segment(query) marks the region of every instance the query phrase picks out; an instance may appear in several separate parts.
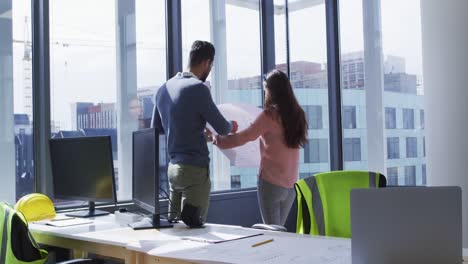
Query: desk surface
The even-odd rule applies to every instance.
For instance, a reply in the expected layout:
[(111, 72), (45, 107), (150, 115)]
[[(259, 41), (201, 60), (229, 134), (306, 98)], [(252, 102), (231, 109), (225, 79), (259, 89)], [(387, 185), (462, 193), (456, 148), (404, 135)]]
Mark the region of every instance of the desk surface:
[[(161, 263), (168, 259), (176, 259), (189, 262), (214, 263), (221, 263), (228, 261), (232, 263), (320, 263), (341, 264), (351, 264), (351, 239), (315, 237), (307, 235), (300, 235), (292, 233), (272, 232), (235, 226), (208, 224), (205, 228), (197, 229), (189, 229), (183, 224), (177, 224), (172, 228), (157, 230), (142, 230), (136, 231), (123, 224), (117, 223), (112, 215), (96, 218), (92, 224), (63, 227), (55, 227), (30, 223), (30, 229), (34, 236), (42, 238), (47, 237), (62, 238), (68, 241), (82, 241), (96, 245), (106, 245), (114, 247), (107, 251), (111, 257), (114, 250), (123, 250), (144, 255), (139, 263)], [(236, 234), (247, 235), (257, 233), (263, 233), (263, 235), (239, 240), (216, 244), (211, 244), (180, 239), (184, 236), (216, 236), (220, 234)], [(251, 245), (273, 238), (273, 242), (256, 247)], [(464, 256), (468, 255), (468, 251), (464, 250)]]

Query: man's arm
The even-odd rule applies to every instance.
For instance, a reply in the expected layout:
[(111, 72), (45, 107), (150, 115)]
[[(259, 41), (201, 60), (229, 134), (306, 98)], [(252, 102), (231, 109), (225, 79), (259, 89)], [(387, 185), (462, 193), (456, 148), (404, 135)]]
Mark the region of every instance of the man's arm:
[(203, 85), (198, 92), (200, 96), (198, 103), (200, 110), (201, 114), (206, 121), (211, 125), (218, 134), (222, 135), (226, 135), (231, 132), (235, 132), (233, 128), (237, 129), (233, 123), (235, 122), (228, 122), (221, 113), (213, 101), (210, 93), (207, 87)]

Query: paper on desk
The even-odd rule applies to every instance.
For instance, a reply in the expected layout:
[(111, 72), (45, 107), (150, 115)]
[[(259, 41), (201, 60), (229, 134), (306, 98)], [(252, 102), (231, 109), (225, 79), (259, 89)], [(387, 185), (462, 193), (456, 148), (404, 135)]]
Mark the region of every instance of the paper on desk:
[[(176, 249), (169, 251), (165, 250), (161, 251), (159, 247), (148, 252), (149, 255), (192, 261), (217, 261), (233, 263), (261, 263), (276, 264), (285, 263), (308, 264), (312, 263), (323, 264), (351, 264), (351, 247), (350, 240), (285, 237), (266, 235), (252, 238), (233, 241), (227, 243), (213, 244), (206, 244), (203, 246), (194, 244), (183, 247), (181, 245)], [(252, 247), (253, 244), (267, 240), (274, 239), (273, 242), (256, 247)]]
[[(263, 110), (253, 105), (232, 103), (218, 105), (218, 108), (224, 117), (228, 120), (235, 120), (238, 124), (238, 131), (241, 131), (249, 127), (260, 114)], [(242, 146), (231, 149), (224, 149), (220, 151), (230, 160), (230, 166), (245, 167), (259, 167), (260, 163), (260, 159), (259, 140), (257, 139)], [(208, 124), (207, 127), (214, 133), (215, 133), (214, 129)]]
[(198, 242), (209, 243), (213, 243), (213, 244), (232, 241), (235, 240), (253, 237), (263, 235), (263, 233), (257, 233), (246, 235), (242, 235), (229, 233), (213, 232), (209, 232), (209, 233), (198, 236), (184, 236), (180, 238), (184, 240), (189, 240)]
[(56, 219), (49, 219), (38, 221), (33, 222), (33, 223), (46, 225), (58, 227), (65, 227), (79, 225), (95, 223), (91, 220), (87, 219), (76, 218), (72, 218), (68, 217), (70, 218)]

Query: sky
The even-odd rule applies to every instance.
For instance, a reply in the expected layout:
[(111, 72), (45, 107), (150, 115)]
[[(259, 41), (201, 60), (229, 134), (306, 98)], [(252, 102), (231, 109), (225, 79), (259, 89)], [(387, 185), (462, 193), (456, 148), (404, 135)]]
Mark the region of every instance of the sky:
[[(50, 1), (51, 70), (52, 118), (64, 129), (70, 129), (70, 103), (80, 101), (95, 102), (115, 102), (117, 98), (117, 78), (116, 11), (115, 0), (68, 0), (68, 1)], [(136, 36), (137, 84), (138, 88), (161, 85), (166, 77), (164, 1), (138, 0), (136, 4)], [(420, 0), (382, 0), (382, 33), (384, 54), (403, 56), (406, 60), (407, 73), (422, 75), (420, 9), (419, 4)], [(226, 14), (226, 43), (227, 73), (229, 79), (258, 75), (260, 71), (260, 36), (258, 11), (227, 5), (225, 10)], [(326, 57), (325, 8), (322, 4), (290, 13), (290, 51), (291, 61), (302, 60), (325, 63)], [(210, 13), (208, 0), (182, 0), (182, 34), (184, 61), (186, 66), (188, 51), (193, 40), (198, 39), (210, 40)], [(363, 50), (363, 33), (362, 0), (340, 0), (340, 33), (342, 53)], [(24, 112), (23, 91), (23, 44), (15, 42), (13, 55), (14, 67), (15, 113)], [(13, 0), (13, 34), (15, 40), (24, 40), (25, 35), (30, 35), (31, 29), (25, 30), (25, 17), (30, 15), (30, 0)], [(277, 63), (285, 62), (286, 54), (284, 15), (276, 15), (275, 20)], [(275, 3), (282, 3), (282, 0), (275, 0)], [(216, 21), (214, 25), (219, 25), (220, 21)]]

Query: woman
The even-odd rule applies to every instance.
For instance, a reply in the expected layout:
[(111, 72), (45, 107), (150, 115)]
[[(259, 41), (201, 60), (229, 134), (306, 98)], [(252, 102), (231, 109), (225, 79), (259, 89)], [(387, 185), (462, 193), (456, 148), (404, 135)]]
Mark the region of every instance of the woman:
[(294, 184), (297, 180), (298, 174), (299, 148), (307, 142), (307, 124), (304, 111), (298, 103), (286, 74), (278, 70), (273, 70), (268, 74), (264, 84), (265, 98), (265, 106), (263, 111), (248, 128), (235, 134), (224, 136), (217, 136), (214, 142), (220, 149), (233, 148), (254, 140), (260, 137), (260, 147), (261, 159), (258, 183), (258, 197), (262, 217), (265, 224), (284, 225), (295, 197)]

